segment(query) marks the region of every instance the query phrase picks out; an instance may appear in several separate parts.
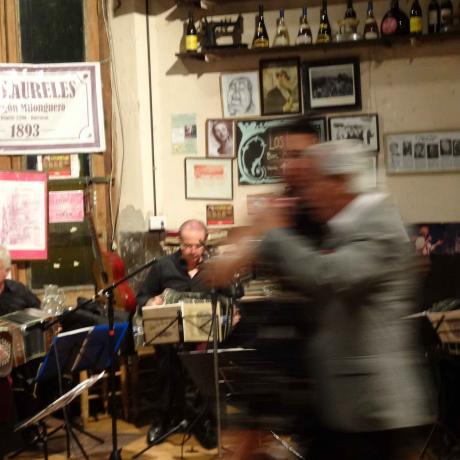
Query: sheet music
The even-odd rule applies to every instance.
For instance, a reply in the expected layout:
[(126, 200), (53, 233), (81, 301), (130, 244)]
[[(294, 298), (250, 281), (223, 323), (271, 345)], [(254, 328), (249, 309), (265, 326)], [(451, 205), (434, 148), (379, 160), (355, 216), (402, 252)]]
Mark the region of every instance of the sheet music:
[(174, 304), (169, 304), (158, 306), (146, 306), (142, 308), (142, 313), (143, 319), (145, 340), (146, 344), (155, 344), (178, 343), (180, 342), (179, 324), (179, 314), (181, 310), (181, 303)]
[[(183, 328), (184, 342), (205, 342), (213, 338), (211, 329), (212, 323), (212, 306), (211, 302), (201, 302), (185, 303), (185, 301), (182, 305)], [(216, 310), (219, 334), (218, 341), (222, 340), (220, 313), (220, 304), (218, 304)]]

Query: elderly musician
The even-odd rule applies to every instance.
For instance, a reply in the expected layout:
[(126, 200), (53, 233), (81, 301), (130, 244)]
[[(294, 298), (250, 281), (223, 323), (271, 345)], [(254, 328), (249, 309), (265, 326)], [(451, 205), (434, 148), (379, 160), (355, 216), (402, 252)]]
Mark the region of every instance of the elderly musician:
[[(193, 432), (201, 444), (208, 449), (216, 446), (216, 438), (215, 427), (213, 419), (201, 410), (202, 414), (198, 420), (193, 420), (197, 415), (196, 409), (192, 411), (190, 401), (186, 401), (186, 390), (190, 389), (191, 383), (187, 383), (187, 375), (177, 354), (177, 347), (172, 345), (155, 346), (158, 366), (158, 377), (161, 381), (161, 392), (157, 397), (158, 406), (151, 426), (147, 434), (147, 441), (149, 445), (153, 445), (164, 440), (166, 434), (186, 420), (187, 424), (193, 422), (194, 428)], [(208, 235), (207, 227), (199, 220), (192, 219), (184, 222), (179, 229), (180, 249), (175, 253), (162, 257), (150, 270), (137, 296), (138, 306), (151, 305), (160, 305), (164, 303), (164, 295), (166, 289), (180, 292), (197, 293), (208, 290), (201, 278), (201, 265), (206, 256), (205, 242)], [(196, 389), (192, 388), (192, 393), (197, 393)]]
[(40, 301), (36, 295), (31, 292), (28, 288), (21, 283), (7, 278), (11, 268), (11, 256), (6, 246), (0, 245), (0, 316), (2, 316), (26, 308), (40, 308)]
[[(409, 240), (399, 214), (388, 195), (378, 191), (361, 193), (359, 179), (365, 153), (357, 141), (339, 141), (313, 145), (305, 138), (303, 146), (292, 146), (286, 141), (286, 180), (292, 189), (291, 197), (278, 199), (259, 216), (252, 229), (252, 235), (238, 245), (238, 254), (232, 258), (210, 259), (203, 273), (205, 279), (208, 269), (213, 283), (225, 285), (232, 274), (250, 260), (271, 262), (278, 273), (286, 278), (300, 293), (308, 296), (317, 305), (304, 312), (315, 320), (316, 330), (307, 341), (310, 363), (317, 385), (317, 410), (320, 426), (306, 457), (312, 460), (395, 460), (407, 446), (417, 438), (414, 427), (430, 424), (434, 417), (429, 371), (423, 353), (419, 350), (415, 325), (405, 317), (416, 309), (417, 278)], [(325, 225), (326, 230), (318, 249), (307, 236), (296, 231), (293, 218), (299, 205), (305, 205), (317, 222)], [(249, 448), (237, 458), (252, 459)]]

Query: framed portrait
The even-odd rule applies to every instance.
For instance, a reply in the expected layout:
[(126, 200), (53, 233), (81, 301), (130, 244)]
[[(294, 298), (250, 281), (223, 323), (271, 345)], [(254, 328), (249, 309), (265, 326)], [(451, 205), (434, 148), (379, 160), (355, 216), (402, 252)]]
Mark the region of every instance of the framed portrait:
[(251, 71), (249, 72), (242, 72), (224, 73), (220, 75), (221, 96), (222, 108), (224, 117), (235, 117), (233, 118), (243, 117), (260, 116), (260, 106), (259, 71)]
[(242, 185), (250, 185), (269, 184), (282, 182), (282, 164), (284, 133), (279, 133), (279, 128), (284, 128), (288, 131), (291, 124), (296, 126), (304, 124), (307, 132), (312, 128), (317, 131), (319, 140), (323, 142), (327, 140), (327, 125), (325, 117), (306, 118), (302, 117), (286, 117), (275, 119), (265, 120), (257, 119), (236, 121), (236, 146), (238, 166), (238, 182)]
[(387, 173), (414, 173), (429, 172), (456, 171), (460, 170), (460, 131), (419, 132), (407, 133), (386, 134), (384, 138), (386, 158)]
[(317, 110), (330, 111), (348, 110), (352, 109), (361, 110), (360, 66), (359, 60), (355, 58), (343, 60), (329, 61), (314, 62), (316, 63), (304, 62), (302, 65), (302, 78), (304, 101), (304, 113)]
[(293, 114), (301, 112), (300, 73), (299, 61), (296, 57), (287, 59), (271, 60), (261, 60), (260, 65), (261, 98), (262, 108), (262, 115)]
[(233, 190), (232, 181), (233, 177), (232, 164), (232, 160), (223, 158), (198, 158), (185, 158), (185, 199), (233, 200)]
[(206, 156), (212, 158), (234, 158), (234, 123), (232, 120), (222, 119), (208, 119), (206, 122)]
[(369, 151), (379, 152), (379, 139), (378, 114), (365, 114), (363, 115), (349, 115), (330, 117), (328, 118), (329, 128), (329, 140), (352, 139), (357, 139), (363, 142), (367, 146), (369, 147)]

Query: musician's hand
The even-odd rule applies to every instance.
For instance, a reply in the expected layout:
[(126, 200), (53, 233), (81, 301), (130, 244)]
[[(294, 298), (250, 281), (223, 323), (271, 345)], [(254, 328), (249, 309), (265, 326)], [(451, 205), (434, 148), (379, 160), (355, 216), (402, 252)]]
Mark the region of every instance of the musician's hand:
[(164, 301), (162, 295), (157, 295), (159, 296), (152, 297), (147, 301), (145, 305), (148, 306), (154, 306), (163, 305)]

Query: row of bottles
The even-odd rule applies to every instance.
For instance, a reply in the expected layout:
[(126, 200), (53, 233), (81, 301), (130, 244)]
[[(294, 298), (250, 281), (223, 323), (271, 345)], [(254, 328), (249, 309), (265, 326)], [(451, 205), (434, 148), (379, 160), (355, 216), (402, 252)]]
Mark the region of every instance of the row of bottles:
[[(365, 39), (375, 39), (380, 36), (414, 34), (421, 34), (423, 27), (423, 13), (418, 0), (413, 0), (410, 11), (410, 17), (402, 11), (397, 0), (391, 0), (391, 7), (383, 17), (380, 29), (374, 16), (373, 1), (369, 0), (362, 36)], [(437, 0), (430, 0), (428, 8), (428, 33), (448, 32), (452, 28), (454, 14), (451, 0), (442, 0), (440, 5)], [(255, 31), (252, 43), (252, 48), (263, 48), (271, 46), (265, 22), (263, 5), (260, 3), (258, 14), (255, 19)], [(327, 10), (327, 0), (322, 0), (322, 5), (320, 11), (320, 21), (316, 43), (326, 43), (333, 40), (332, 31)], [(343, 35), (350, 34), (356, 34), (359, 22), (353, 6), (353, 0), (348, 0), (343, 21), (339, 21), (340, 31)], [(295, 45), (307, 45), (313, 43), (313, 35), (308, 21), (307, 6), (304, 6), (299, 21), (299, 25)], [(288, 29), (285, 22), (284, 9), (280, 9), (276, 25), (276, 34), (273, 41), (273, 47), (289, 46), (291, 43)], [(191, 11), (186, 25), (185, 40), (185, 49), (189, 52), (196, 52), (198, 47), (198, 34)], [(360, 34), (352, 40), (361, 38)], [(334, 38), (338, 39), (339, 35)]]

